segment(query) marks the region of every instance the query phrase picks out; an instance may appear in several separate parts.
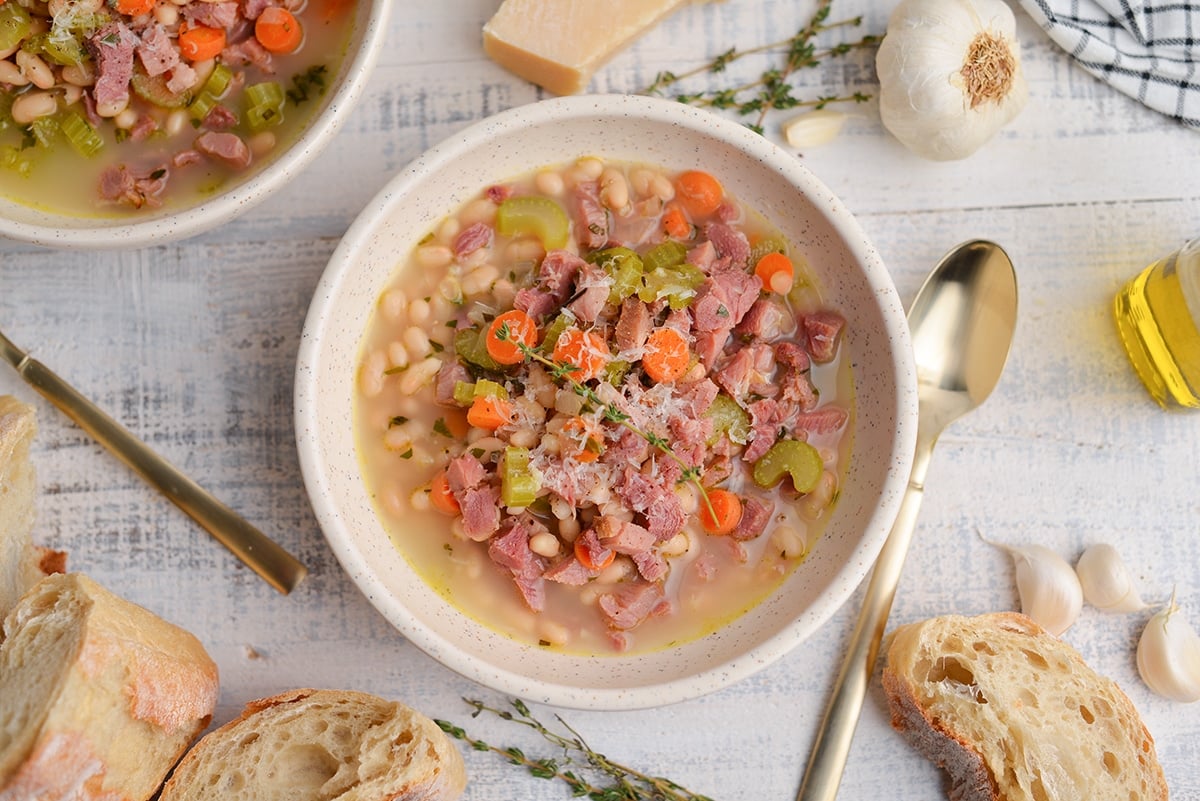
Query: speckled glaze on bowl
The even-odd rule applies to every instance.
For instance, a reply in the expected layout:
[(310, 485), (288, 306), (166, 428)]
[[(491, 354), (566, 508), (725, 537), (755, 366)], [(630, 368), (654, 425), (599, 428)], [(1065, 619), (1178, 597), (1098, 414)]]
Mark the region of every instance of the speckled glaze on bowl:
[(346, 54), (322, 99), (322, 107), (301, 134), (283, 152), (274, 154), (261, 170), (252, 171), (243, 179), (229, 182), (227, 190), (185, 208), (142, 209), (136, 216), (81, 217), (42, 211), (0, 196), (0, 237), (53, 248), (105, 250), (130, 249), (167, 243), (205, 232), (236, 218), (279, 190), (312, 162), (334, 137), (362, 95), (386, 36), (388, 18), (395, 0), (372, 0), (355, 4), (355, 15)]
[[(601, 709), (643, 708), (682, 701), (719, 689), (765, 667), (815, 632), (851, 594), (869, 570), (895, 518), (911, 467), (916, 425), (915, 370), (903, 307), (880, 257), (841, 202), (794, 157), (736, 123), (678, 103), (637, 96), (583, 96), (549, 100), (513, 109), (477, 123), (424, 154), (395, 177), (357, 218), (337, 248), (317, 288), (305, 324), (297, 366), (295, 408), (299, 454), (306, 486), (321, 527), (338, 559), (372, 604), (415, 645), (460, 674), (512, 696), (565, 707)], [(574, 657), (515, 642), (467, 618), (432, 591), (393, 546), (377, 517), (360, 471), (351, 416), (362, 337), (382, 289), (409, 251), (437, 222), (488, 185), (589, 154), (680, 169), (700, 166), (716, 174), (729, 192), (766, 216), (807, 256), (828, 301), (849, 318), (847, 345), (853, 354), (856, 399), (850, 467), (829, 526), (811, 554), (769, 599), (713, 634), (670, 650), (631, 656)]]

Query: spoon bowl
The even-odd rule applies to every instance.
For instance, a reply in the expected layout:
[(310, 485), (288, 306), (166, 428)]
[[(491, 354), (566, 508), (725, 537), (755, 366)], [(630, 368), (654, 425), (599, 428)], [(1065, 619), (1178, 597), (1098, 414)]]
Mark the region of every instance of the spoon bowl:
[(916, 448), (909, 483), (896, 521), (876, 561), (849, 647), (816, 738), (797, 801), (834, 801), (917, 518), (933, 447), (945, 427), (985, 401), (999, 381), (1015, 331), (1018, 304), (1016, 275), (1011, 260), (1000, 246), (985, 240), (970, 240), (951, 250), (935, 267), (919, 291), (908, 313), (917, 373), (919, 409)]

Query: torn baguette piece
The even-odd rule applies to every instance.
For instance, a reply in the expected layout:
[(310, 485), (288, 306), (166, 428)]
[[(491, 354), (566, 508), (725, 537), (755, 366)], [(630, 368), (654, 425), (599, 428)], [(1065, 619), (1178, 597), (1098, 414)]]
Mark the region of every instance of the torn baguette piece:
[(577, 94), (587, 87), (595, 71), (631, 42), (689, 0), (534, 0), (506, 0), (483, 28), (483, 50), (492, 60), (509, 71), (558, 95)]
[(9, 395), (0, 396), (0, 622), (16, 604), (22, 595), (44, 576), (65, 570), (66, 553), (35, 546), (32, 539), (36, 502), (36, 472), (30, 458), (30, 448), (37, 431), (35, 408)]
[(71, 799), (75, 801), (144, 801), (153, 796), (176, 761), (209, 722), (218, 697), (217, 667), (194, 635), (117, 596), (80, 573), (45, 576), (21, 599), (4, 621), (5, 640), (0, 646), (0, 800), (13, 801), (32, 799)]
[(355, 691), (299, 689), (248, 703), (240, 717), (205, 735), (180, 762), (162, 791), (159, 801), (326, 801), (452, 801), (460, 796), (466, 785), (464, 762), (454, 745), (432, 720), (397, 702)]
[(948, 615), (898, 627), (892, 634), (882, 680), (891, 711), (891, 723), (915, 748), (948, 772), (951, 782), (950, 798), (960, 801), (1062, 801), (1166, 801), (1169, 791), (1150, 735), (1131, 701), (1115, 682), (1094, 672), (1073, 648), (1024, 615), (1008, 612), (968, 617)]

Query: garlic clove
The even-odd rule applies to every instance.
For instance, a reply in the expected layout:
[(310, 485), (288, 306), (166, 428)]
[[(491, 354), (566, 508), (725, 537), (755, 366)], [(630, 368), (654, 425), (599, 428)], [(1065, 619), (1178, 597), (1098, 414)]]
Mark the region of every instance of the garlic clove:
[(1103, 611), (1117, 613), (1138, 611), (1150, 607), (1140, 597), (1134, 585), (1131, 574), (1115, 548), (1107, 543), (1099, 543), (1088, 547), (1081, 555), (1075, 568), (1080, 582), (1084, 598), (1089, 604)]
[(836, 138), (848, 118), (848, 114), (830, 109), (818, 109), (798, 115), (783, 124), (783, 132), (787, 143), (794, 148), (803, 149), (824, 145)]
[(1014, 559), (1016, 583), (1021, 606), (1021, 612), (1055, 635), (1061, 635), (1076, 621), (1082, 609), (1083, 593), (1077, 574), (1068, 562), (1057, 553), (1042, 545), (1011, 546), (990, 541), (980, 536), (984, 541), (1007, 552)]
[(1200, 700), (1200, 636), (1180, 612), (1173, 594), (1171, 600), (1150, 619), (1142, 633), (1137, 649), (1137, 665), (1139, 673), (1148, 687), (1157, 694), (1179, 702), (1190, 703)]

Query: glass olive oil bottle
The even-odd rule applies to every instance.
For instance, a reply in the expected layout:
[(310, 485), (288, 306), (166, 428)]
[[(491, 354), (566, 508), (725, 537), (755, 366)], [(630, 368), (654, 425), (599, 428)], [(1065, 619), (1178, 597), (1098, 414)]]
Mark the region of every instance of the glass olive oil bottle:
[(1129, 282), (1115, 298), (1115, 313), (1118, 330), (1133, 366), (1152, 396), (1164, 407), (1200, 407), (1200, 237), (1188, 242), (1179, 250), (1152, 264)]

